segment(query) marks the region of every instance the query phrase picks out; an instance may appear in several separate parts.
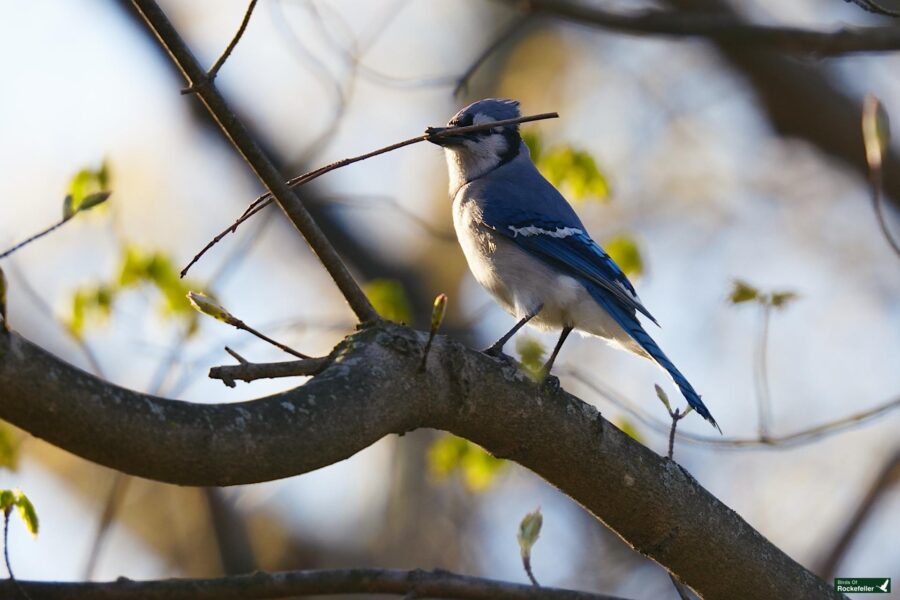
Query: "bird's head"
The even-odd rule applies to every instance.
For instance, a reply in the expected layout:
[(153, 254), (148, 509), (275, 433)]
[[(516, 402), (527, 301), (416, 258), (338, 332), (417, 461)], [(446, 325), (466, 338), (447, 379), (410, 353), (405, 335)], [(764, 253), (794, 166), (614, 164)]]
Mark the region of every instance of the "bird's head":
[[(522, 142), (517, 123), (468, 133), (435, 137), (429, 141), (444, 147), (451, 176), (451, 189), (458, 188), (461, 184), (477, 178), (514, 159), (521, 151)], [(448, 123), (448, 127), (461, 127), (481, 124), (520, 117), (519, 105), (518, 101), (503, 99), (483, 99), (466, 107), (453, 116)], [(429, 128), (428, 133), (442, 131), (447, 128)]]

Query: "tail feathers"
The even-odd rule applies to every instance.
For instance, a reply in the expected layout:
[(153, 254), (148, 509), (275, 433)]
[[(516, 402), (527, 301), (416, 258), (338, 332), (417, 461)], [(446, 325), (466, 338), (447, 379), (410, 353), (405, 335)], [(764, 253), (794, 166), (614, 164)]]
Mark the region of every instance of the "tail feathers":
[(696, 391), (682, 374), (667, 357), (651, 337), (650, 337), (638, 323), (636, 328), (626, 330), (651, 356), (656, 363), (666, 370), (682, 393), (688, 403), (694, 410), (715, 427), (721, 434), (721, 429), (714, 419)]
[(587, 286), (594, 298), (614, 319), (650, 356), (653, 360), (669, 374), (691, 407), (721, 432), (720, 428), (701, 399), (699, 395), (687, 380), (662, 351), (656, 343), (643, 328), (634, 313), (626, 311), (613, 299), (607, 296), (603, 290), (595, 286)]

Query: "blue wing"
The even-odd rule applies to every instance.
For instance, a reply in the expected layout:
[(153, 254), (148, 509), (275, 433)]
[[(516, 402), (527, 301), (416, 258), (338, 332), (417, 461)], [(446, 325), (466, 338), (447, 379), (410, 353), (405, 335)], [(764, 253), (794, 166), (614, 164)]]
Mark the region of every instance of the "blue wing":
[(574, 276), (585, 279), (601, 287), (625, 308), (641, 313), (658, 325), (655, 319), (639, 300), (633, 286), (619, 267), (605, 251), (588, 236), (580, 222), (567, 224), (563, 222), (517, 211), (515, 215), (508, 215), (500, 222), (484, 222), (487, 226), (515, 242), (518, 246)]

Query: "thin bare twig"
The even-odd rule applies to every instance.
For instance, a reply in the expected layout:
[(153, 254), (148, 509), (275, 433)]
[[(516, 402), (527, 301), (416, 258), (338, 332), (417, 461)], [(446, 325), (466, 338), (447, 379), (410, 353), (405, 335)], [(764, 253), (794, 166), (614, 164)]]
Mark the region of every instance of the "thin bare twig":
[(770, 432), (771, 408), (771, 400), (767, 364), (769, 328), (772, 310), (770, 303), (766, 302), (761, 305), (761, 321), (759, 335), (757, 343), (757, 353), (755, 369), (756, 396), (758, 415), (758, 433), (760, 439), (768, 439)]
[(249, 382), (259, 379), (268, 379), (301, 376), (314, 376), (323, 370), (330, 362), (329, 357), (311, 358), (294, 361), (286, 361), (271, 363), (252, 363), (232, 351), (228, 352), (240, 362), (236, 365), (228, 365), (213, 367), (209, 370), (209, 378), (222, 380), (227, 387), (235, 387), (235, 380)]
[[(900, 396), (868, 410), (788, 434), (766, 438), (720, 438), (683, 432), (676, 432), (677, 439), (690, 443), (732, 449), (743, 449), (767, 447), (779, 449), (803, 445), (843, 431), (857, 424), (861, 424), (889, 411), (900, 408)], [(671, 426), (655, 418), (635, 406), (632, 402), (613, 390), (597, 382), (579, 370), (569, 367), (564, 371), (572, 377), (646, 425), (667, 436)]]
[(51, 226), (39, 232), (16, 244), (0, 254), (0, 259), (5, 258), (25, 246), (51, 233), (69, 221), (71, 217), (65, 218)]
[(15, 577), (11, 565), (9, 554), (9, 547), (8, 536), (9, 524), (12, 507), (8, 507), (4, 512), (3, 547), (4, 558), (9, 577), (15, 588), (26, 600), (31, 600), (31, 598), (22, 585)]
[(674, 443), (677, 425), (679, 421), (688, 415), (693, 410), (689, 406), (684, 412), (680, 412), (680, 409), (677, 408), (669, 413), (672, 421), (668, 441), (668, 458), (672, 461), (674, 452)]
[[(430, 132), (389, 145), (361, 155), (342, 159), (288, 180), (285, 184), (295, 189), (331, 171), (420, 142), (438, 139), (445, 136), (491, 129), (495, 127), (553, 118), (558, 118), (558, 113), (550, 112), (463, 127), (449, 128), (435, 132)], [(196, 254), (181, 272), (181, 277), (185, 276), (189, 270), (203, 255), (229, 233), (233, 233), (244, 222), (259, 212), (273, 201), (271, 193), (266, 193), (256, 198), (233, 224), (219, 233)]]
[[(207, 73), (206, 77), (208, 82), (212, 82), (215, 78), (227, 59), (228, 59), (243, 35), (248, 25), (254, 9), (258, 0), (251, 0), (246, 11), (238, 30), (230, 42), (221, 55)], [(181, 94), (188, 94), (196, 92), (196, 84), (192, 85), (182, 90)]]

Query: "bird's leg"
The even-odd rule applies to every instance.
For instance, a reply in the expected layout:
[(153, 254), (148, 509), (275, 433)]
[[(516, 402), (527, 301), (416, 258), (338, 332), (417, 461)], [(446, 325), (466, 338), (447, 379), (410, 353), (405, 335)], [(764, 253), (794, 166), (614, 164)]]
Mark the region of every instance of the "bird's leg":
[(536, 308), (533, 312), (527, 315), (520, 320), (505, 334), (491, 346), (482, 352), (490, 356), (498, 356), (502, 355), (503, 346), (514, 334), (539, 313), (543, 305)]
[(542, 369), (545, 379), (550, 377), (550, 373), (556, 358), (569, 334), (573, 331), (573, 326), (565, 326), (562, 330), (557, 343), (550, 357)]

